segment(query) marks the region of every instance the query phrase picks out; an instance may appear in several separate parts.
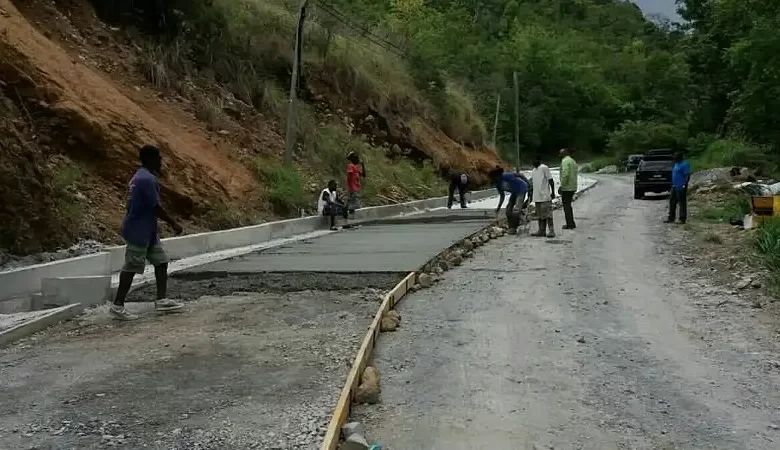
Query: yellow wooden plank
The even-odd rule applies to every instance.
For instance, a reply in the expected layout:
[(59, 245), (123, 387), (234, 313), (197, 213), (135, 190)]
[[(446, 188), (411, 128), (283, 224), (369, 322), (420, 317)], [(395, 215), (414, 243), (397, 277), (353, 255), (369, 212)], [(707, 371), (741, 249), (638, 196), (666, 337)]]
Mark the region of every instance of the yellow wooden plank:
[(360, 377), (370, 358), (378, 336), (380, 332), (380, 325), (383, 315), (397, 303), (408, 291), (409, 286), (413, 284), (416, 274), (412, 271), (385, 296), (369, 328), (359, 349), (339, 398), (321, 448), (323, 450), (336, 450), (339, 442), (341, 426), (346, 422), (349, 416), (354, 391), (359, 385)]

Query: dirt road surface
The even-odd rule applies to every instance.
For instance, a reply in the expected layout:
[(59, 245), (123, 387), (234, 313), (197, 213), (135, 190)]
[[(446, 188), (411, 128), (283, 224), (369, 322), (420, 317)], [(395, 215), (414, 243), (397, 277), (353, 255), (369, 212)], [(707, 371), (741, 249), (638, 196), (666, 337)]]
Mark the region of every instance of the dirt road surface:
[(386, 288), (361, 290), (242, 293), (208, 296), (188, 302), (184, 313), (157, 317), (149, 303), (130, 303), (127, 308), (143, 313), (138, 322), (120, 323), (110, 321), (103, 306), (77, 322), (64, 323), (0, 350), (0, 449), (150, 448), (157, 449), (317, 449), (352, 361)]
[(764, 310), (750, 308), (752, 290), (737, 293), (717, 286), (694, 269), (695, 253), (683, 254), (671, 243), (685, 235), (661, 223), (665, 201), (633, 201), (629, 178), (601, 177), (599, 185), (574, 204), (579, 229), (562, 232), (556, 240), (508, 237), (492, 242), (461, 267), (447, 273), (443, 282), (407, 297), (401, 304), (402, 328), (379, 339), (375, 361), (382, 377), (382, 403), (376, 406), (358, 406), (352, 417), (365, 423), (369, 437), (391, 450), (566, 449), (680, 449), (767, 450), (780, 448), (780, 361), (776, 320)]

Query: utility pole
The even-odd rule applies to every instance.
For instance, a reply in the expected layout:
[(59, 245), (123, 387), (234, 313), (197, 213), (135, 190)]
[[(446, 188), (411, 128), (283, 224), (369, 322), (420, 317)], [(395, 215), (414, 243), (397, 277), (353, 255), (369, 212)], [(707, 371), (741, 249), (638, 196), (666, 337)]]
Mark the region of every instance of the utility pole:
[(291, 81), (287, 122), (286, 131), (286, 144), (284, 158), (284, 165), (289, 167), (292, 163), (293, 155), (296, 146), (297, 134), (297, 113), (298, 101), (297, 97), (298, 91), (301, 66), (301, 60), (304, 23), (306, 14), (306, 9), (310, 0), (302, 0), (299, 12), (296, 30)]
[(513, 73), (514, 85), (515, 109), (515, 125), (514, 129), (515, 135), (515, 146), (517, 161), (517, 165), (518, 171), (520, 166), (520, 143), (519, 120), (520, 111), (519, 108), (519, 85), (518, 74), (516, 71)]
[(500, 106), (501, 94), (500, 89), (497, 93), (496, 108), (494, 124), (493, 131), (492, 139), (493, 147), (496, 148), (497, 144), (497, 130), (499, 118)]

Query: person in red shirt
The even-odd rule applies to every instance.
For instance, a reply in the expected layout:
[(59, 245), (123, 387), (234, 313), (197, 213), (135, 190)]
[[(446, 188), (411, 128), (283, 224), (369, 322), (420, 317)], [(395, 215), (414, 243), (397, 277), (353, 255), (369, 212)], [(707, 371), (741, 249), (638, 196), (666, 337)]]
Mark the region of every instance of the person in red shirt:
[(346, 167), (347, 180), (346, 184), (348, 192), (347, 205), (350, 214), (354, 214), (355, 210), (360, 208), (361, 204), (359, 196), (362, 178), (365, 178), (366, 174), (365, 166), (360, 160), (357, 154), (351, 151), (347, 156), (348, 163)]

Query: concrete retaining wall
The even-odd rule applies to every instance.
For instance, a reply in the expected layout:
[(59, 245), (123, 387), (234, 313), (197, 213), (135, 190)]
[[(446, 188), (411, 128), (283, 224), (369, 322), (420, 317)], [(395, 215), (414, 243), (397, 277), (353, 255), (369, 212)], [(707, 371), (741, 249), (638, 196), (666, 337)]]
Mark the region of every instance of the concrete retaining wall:
[[(289, 237), (325, 228), (328, 224), (322, 216), (303, 217), (220, 231), (201, 233), (164, 239), (163, 243), (171, 259), (179, 259), (207, 253), (261, 243), (269, 240)], [(124, 246), (107, 247), (104, 252), (6, 271), (0, 273), (0, 302), (11, 299), (26, 297), (41, 290), (41, 280), (45, 278), (70, 277), (107, 275), (120, 271), (124, 261)], [(399, 204), (364, 208), (355, 212), (355, 222), (362, 222), (446, 206), (447, 197), (438, 197)], [(471, 199), (477, 201), (495, 195), (495, 191), (491, 189), (471, 193)]]

